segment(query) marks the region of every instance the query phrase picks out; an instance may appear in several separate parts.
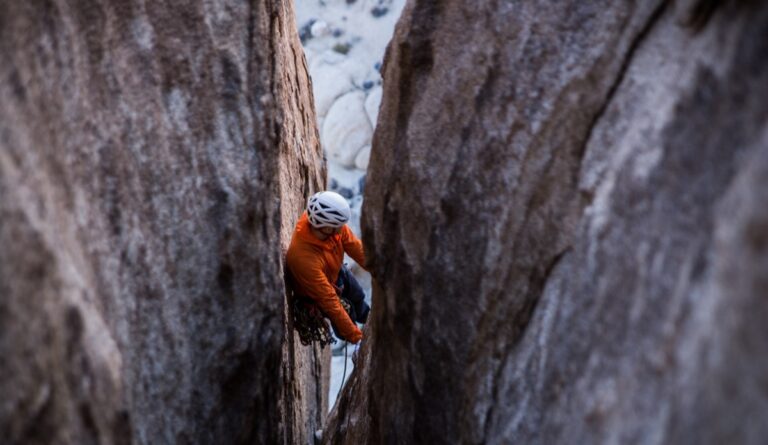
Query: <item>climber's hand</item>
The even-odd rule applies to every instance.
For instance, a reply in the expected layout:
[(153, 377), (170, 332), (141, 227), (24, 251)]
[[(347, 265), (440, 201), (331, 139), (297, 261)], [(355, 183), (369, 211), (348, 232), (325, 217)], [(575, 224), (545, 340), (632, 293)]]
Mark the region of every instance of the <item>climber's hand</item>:
[(362, 340), (363, 336), (362, 331), (358, 328), (356, 326), (355, 331), (351, 337), (352, 338), (346, 339), (351, 343), (356, 344), (360, 342)]
[(362, 340), (363, 335), (361, 330), (353, 323), (354, 327), (354, 331), (350, 333), (344, 333), (334, 330), (336, 337), (348, 343), (357, 344)]

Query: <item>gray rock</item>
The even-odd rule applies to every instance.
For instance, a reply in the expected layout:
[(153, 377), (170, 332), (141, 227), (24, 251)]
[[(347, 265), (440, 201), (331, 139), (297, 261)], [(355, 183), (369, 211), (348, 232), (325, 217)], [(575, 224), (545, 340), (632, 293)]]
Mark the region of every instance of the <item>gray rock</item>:
[(345, 198), (345, 199), (350, 200), (354, 195), (353, 191), (350, 189), (346, 187), (339, 187), (334, 190), (334, 191)]
[(4, 250), (0, 268), (0, 427), (3, 444), (94, 443), (309, 443), (327, 408), (327, 355), (299, 346), (284, 323), (285, 293), (281, 255), (307, 193), (319, 189), (324, 173), (316, 130), (303, 124), (314, 120), (305, 63), (302, 58), (290, 3), (271, 1), (222, 5), (196, 1), (185, 12), (157, 2), (0, 2), (0, 244)]
[(349, 52), (352, 46), (349, 42), (340, 42), (335, 44), (332, 48), (332, 50), (340, 54), (345, 55)]
[(373, 131), (371, 124), (366, 115), (364, 106), (365, 96), (362, 91), (353, 91), (342, 96), (333, 103), (328, 112), (324, 121), (321, 136), (323, 144), (329, 158), (346, 167), (354, 167), (355, 159), (362, 148), (370, 143)]
[(768, 368), (768, 215), (765, 204), (768, 197), (768, 3), (660, 2), (523, 2), (500, 8), (496, 2), (452, 2), (408, 2), (385, 61), (383, 101), (373, 144), (362, 228), (374, 282), (373, 312), (353, 375), (324, 430), (324, 443), (517, 443), (540, 444), (607, 443), (763, 443), (768, 434), (768, 396), (763, 387)]
[(365, 190), (366, 176), (368, 175), (364, 175), (360, 177), (358, 181), (358, 194), (363, 195)]
[(382, 16), (387, 14), (390, 10), (386, 7), (380, 6), (375, 6), (375, 7), (371, 9), (371, 15), (374, 17), (378, 18)]
[(383, 91), (382, 88), (377, 86), (377, 87), (370, 91), (367, 96), (364, 104), (365, 110), (371, 124), (371, 125), (375, 126), (377, 122), (380, 105)]
[(299, 35), (300, 41), (304, 44), (313, 37), (314, 37), (311, 30), (313, 25), (318, 20), (313, 18), (313, 19), (308, 20), (305, 24), (300, 27), (299, 31)]
[(368, 165), (370, 156), (371, 146), (367, 145), (361, 149), (358, 153), (355, 159), (355, 168), (363, 171), (367, 170)]

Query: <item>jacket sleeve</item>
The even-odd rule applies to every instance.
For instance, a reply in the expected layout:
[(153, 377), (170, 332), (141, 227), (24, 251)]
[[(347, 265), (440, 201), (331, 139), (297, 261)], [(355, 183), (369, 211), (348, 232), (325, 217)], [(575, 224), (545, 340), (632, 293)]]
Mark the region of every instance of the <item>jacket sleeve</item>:
[(365, 254), (362, 242), (357, 238), (348, 226), (344, 226), (342, 236), (342, 241), (345, 252), (356, 262), (363, 268), (366, 270), (365, 258)]
[(342, 306), (335, 291), (322, 271), (322, 266), (319, 260), (305, 255), (288, 262), (293, 278), (309, 293), (308, 297), (312, 298), (322, 311), (333, 323), (345, 339), (353, 343), (358, 343), (362, 338), (362, 332), (352, 321)]

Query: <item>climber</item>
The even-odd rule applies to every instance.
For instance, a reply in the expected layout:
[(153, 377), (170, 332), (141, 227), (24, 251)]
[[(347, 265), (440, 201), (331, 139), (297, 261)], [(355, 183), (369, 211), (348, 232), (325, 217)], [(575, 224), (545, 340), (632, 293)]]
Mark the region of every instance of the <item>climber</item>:
[(309, 200), (307, 209), (301, 216), (294, 231), (286, 257), (287, 267), (290, 272), (295, 293), (300, 296), (309, 297), (330, 321), (337, 336), (352, 343), (358, 343), (362, 338), (362, 333), (354, 322), (364, 324), (371, 309), (364, 300), (364, 293), (358, 282), (343, 263), (343, 257), (345, 252), (359, 264), (364, 267), (365, 261), (363, 246), (361, 242), (346, 225), (351, 216), (350, 208), (346, 200), (336, 192), (324, 191), (314, 194)]

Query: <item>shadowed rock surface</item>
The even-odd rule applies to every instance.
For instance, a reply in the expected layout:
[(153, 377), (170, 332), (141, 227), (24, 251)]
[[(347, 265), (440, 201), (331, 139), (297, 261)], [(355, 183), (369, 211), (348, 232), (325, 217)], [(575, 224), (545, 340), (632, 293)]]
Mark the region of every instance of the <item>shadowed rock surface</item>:
[(383, 100), (374, 139), (363, 214), (363, 233), (375, 282), (372, 320), (352, 378), (332, 414), (323, 440), (327, 443), (563, 443), (762, 443), (768, 435), (768, 323), (768, 192), (768, 5), (764, 2), (658, 1), (636, 2), (513, 2), (411, 1), (406, 6), (385, 60)]
[(284, 322), (284, 289), (281, 255), (306, 196), (319, 188), (324, 176), (306, 65), (295, 30), (291, 2), (190, 2), (173, 6), (158, 1), (4, 1), (0, 1), (0, 241), (0, 435), (4, 444), (73, 443), (307, 443), (327, 411), (327, 357), (309, 348), (297, 348)]

